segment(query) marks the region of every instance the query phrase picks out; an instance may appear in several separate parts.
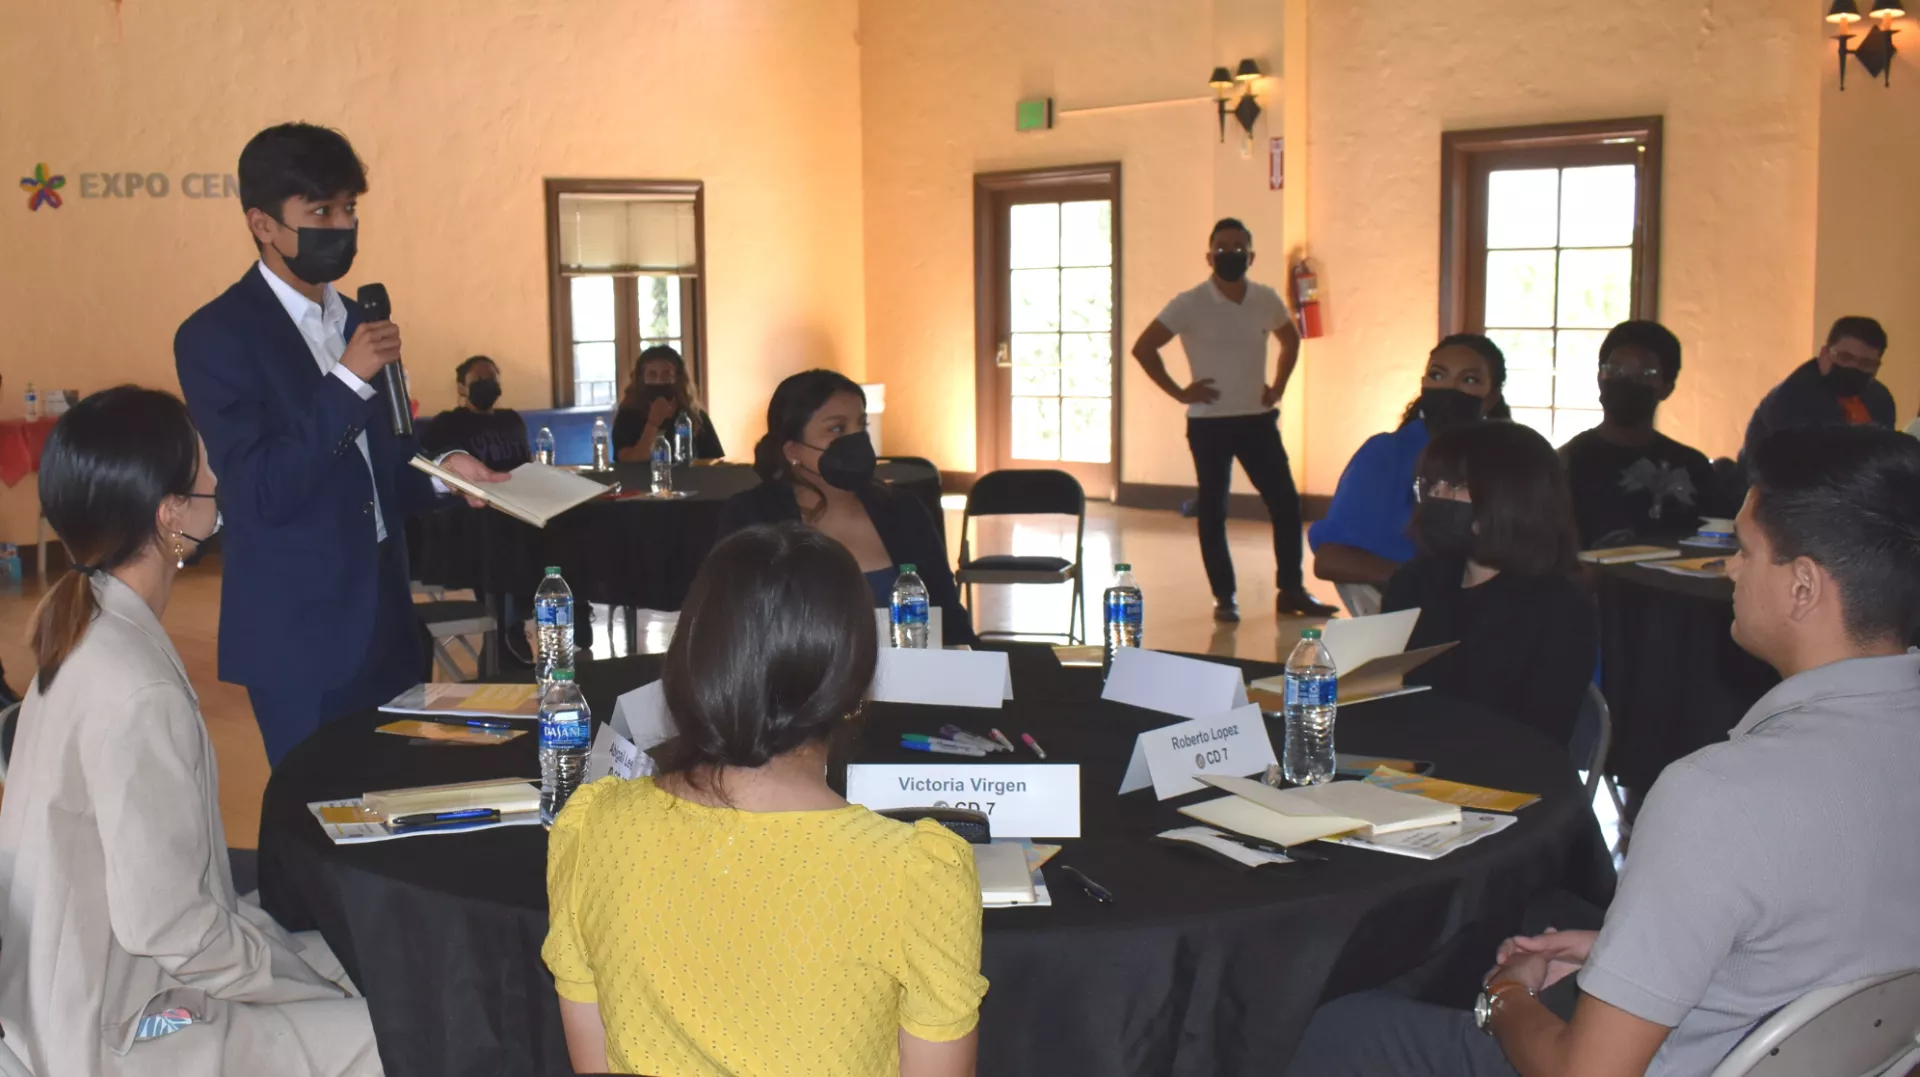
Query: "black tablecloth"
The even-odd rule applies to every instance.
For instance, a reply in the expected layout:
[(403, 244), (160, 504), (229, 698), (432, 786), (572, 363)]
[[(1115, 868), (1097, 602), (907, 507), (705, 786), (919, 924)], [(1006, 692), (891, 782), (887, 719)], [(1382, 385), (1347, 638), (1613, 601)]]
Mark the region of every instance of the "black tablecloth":
[[(1174, 808), (1206, 793), (1158, 804), (1149, 792), (1115, 795), (1136, 733), (1168, 723), (1165, 715), (1098, 701), (1098, 670), (1062, 670), (1045, 647), (1012, 645), (1016, 699), (1003, 712), (877, 704), (870, 709), (861, 760), (925, 762), (895, 747), (900, 730), (933, 731), (946, 721), (1032, 732), (1054, 760), (1082, 763), (1084, 832), (1047, 869), (1054, 907), (986, 911), (983, 970), (992, 985), (982, 1007), (981, 1074), (1250, 1075), (1269, 1077), (1284, 1067), (1313, 1008), (1323, 999), (1400, 978), (1436, 1000), (1465, 1004), (1500, 938), (1517, 929), (1527, 897), (1561, 883), (1604, 903), (1611, 880), (1585, 875), (1599, 835), (1563, 747), (1469, 704), (1429, 693), (1355, 706), (1340, 715), (1339, 744), (1345, 750), (1433, 759), (1443, 777), (1543, 794), (1510, 829), (1434, 863), (1323, 844), (1328, 861), (1235, 873), (1193, 851), (1149, 843), (1156, 831), (1192, 823)], [(292, 753), (269, 782), (261, 828), (262, 894), (267, 908), (292, 927), (318, 926), (368, 998), (386, 1069), (390, 1076), (569, 1073), (555, 995), (538, 953), (546, 931), (545, 832), (532, 826), (341, 847), (330, 844), (303, 805), (375, 789), (536, 773), (533, 736), (487, 748), (420, 747), (370, 730), (381, 718), (369, 712), (328, 727)], [(654, 676), (658, 660), (646, 657), (583, 665), (579, 680), (597, 716), (610, 715), (614, 697)], [(1054, 871), (1062, 861), (1080, 868), (1114, 892), (1115, 906), (1096, 905)]]
[(1741, 649), (1731, 638), (1733, 584), (1729, 580), (1686, 577), (1641, 565), (1603, 566), (1596, 576), (1602, 627), (1602, 685), (1615, 721), (1607, 771), (1636, 794), (1643, 793), (1666, 765), (1702, 747), (1721, 741), (1752, 705), (1779, 680), (1775, 671)]
[[(532, 595), (548, 565), (559, 565), (577, 599), (611, 605), (661, 610), (679, 610), (696, 570), (716, 542), (721, 509), (726, 499), (759, 483), (756, 473), (743, 464), (675, 468), (673, 487), (689, 496), (667, 500), (635, 497), (592, 502), (559, 516), (543, 530), (491, 509), (475, 509), (456, 499), (407, 525), (413, 579), (426, 584), (450, 588), (470, 588), (489, 595)], [(929, 468), (905, 463), (883, 463), (876, 476), (927, 502), (936, 522), (940, 519), (938, 474)], [(649, 489), (650, 464), (621, 463), (610, 477), (629, 492)]]

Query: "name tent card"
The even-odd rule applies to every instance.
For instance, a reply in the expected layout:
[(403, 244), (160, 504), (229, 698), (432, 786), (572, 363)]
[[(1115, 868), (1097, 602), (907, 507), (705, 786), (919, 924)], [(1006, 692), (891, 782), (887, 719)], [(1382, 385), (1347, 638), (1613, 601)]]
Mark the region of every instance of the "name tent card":
[(1081, 835), (1080, 773), (1078, 764), (850, 764), (847, 768), (847, 800), (876, 811), (898, 808), (950, 807), (980, 811), (988, 816), (993, 838), (1076, 838)]
[(1135, 648), (1123, 648), (1117, 652), (1100, 698), (1193, 719), (1206, 718), (1247, 705), (1248, 700), (1239, 667)]
[(1260, 773), (1277, 760), (1258, 704), (1249, 704), (1224, 713), (1176, 724), (1139, 734), (1118, 792), (1123, 794), (1151, 786), (1160, 800), (1206, 788), (1196, 777), (1200, 775), (1225, 775), (1240, 777)]
[(654, 768), (648, 750), (677, 735), (666, 706), (662, 684), (657, 680), (618, 697), (612, 719), (598, 729), (589, 752), (585, 780), (590, 782), (610, 775), (626, 779), (650, 776)]
[(1014, 697), (1006, 652), (966, 651), (884, 647), (880, 649), (870, 696), (873, 701), (999, 709), (1005, 701)]

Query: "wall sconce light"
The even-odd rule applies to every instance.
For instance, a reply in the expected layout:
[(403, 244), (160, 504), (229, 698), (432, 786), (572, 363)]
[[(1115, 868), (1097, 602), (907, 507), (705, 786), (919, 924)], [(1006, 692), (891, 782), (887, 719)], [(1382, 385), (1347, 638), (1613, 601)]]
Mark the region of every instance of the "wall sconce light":
[(1890, 69), (1896, 51), (1892, 38), (1898, 31), (1892, 28), (1892, 21), (1907, 14), (1898, 0), (1873, 0), (1870, 17), (1879, 21), (1867, 33), (1858, 47), (1850, 47), (1853, 25), (1863, 19), (1854, 0), (1833, 0), (1825, 19), (1841, 31), (1834, 36), (1838, 44), (1839, 88), (1844, 92), (1845, 84), (1846, 58), (1850, 53), (1872, 77), (1882, 77), (1884, 85), (1890, 85)]
[[(1214, 68), (1208, 83), (1215, 92), (1220, 139), (1224, 143), (1226, 117), (1230, 111), (1242, 126), (1250, 144), (1254, 124), (1262, 111), (1254, 95), (1252, 83), (1262, 75), (1258, 63), (1252, 59), (1242, 59), (1232, 73), (1224, 66)], [(1240, 93), (1239, 100), (1229, 109), (1228, 102), (1238, 86)]]

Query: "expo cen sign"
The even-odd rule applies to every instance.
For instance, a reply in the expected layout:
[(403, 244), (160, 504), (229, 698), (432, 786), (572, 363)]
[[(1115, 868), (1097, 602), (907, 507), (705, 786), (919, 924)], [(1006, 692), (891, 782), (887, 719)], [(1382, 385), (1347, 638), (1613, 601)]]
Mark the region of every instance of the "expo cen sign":
[(233, 174), (217, 172), (187, 172), (174, 174), (158, 171), (85, 171), (75, 174), (70, 185), (68, 176), (55, 173), (44, 163), (37, 165), (32, 175), (21, 179), (20, 186), (28, 192), (28, 209), (36, 211), (41, 208), (58, 209), (64, 205), (64, 198), (105, 199), (167, 198), (176, 195), (189, 199), (229, 199), (238, 197), (237, 177)]

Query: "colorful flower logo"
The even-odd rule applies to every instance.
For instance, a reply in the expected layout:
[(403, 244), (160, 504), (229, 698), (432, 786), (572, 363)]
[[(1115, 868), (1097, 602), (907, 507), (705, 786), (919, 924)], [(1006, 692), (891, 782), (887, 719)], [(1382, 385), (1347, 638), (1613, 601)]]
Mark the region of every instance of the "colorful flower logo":
[(38, 163), (35, 168), (33, 176), (20, 179), (20, 187), (29, 193), (28, 207), (35, 212), (43, 203), (57, 210), (63, 205), (63, 200), (57, 192), (66, 183), (64, 175), (50, 175), (46, 163)]

